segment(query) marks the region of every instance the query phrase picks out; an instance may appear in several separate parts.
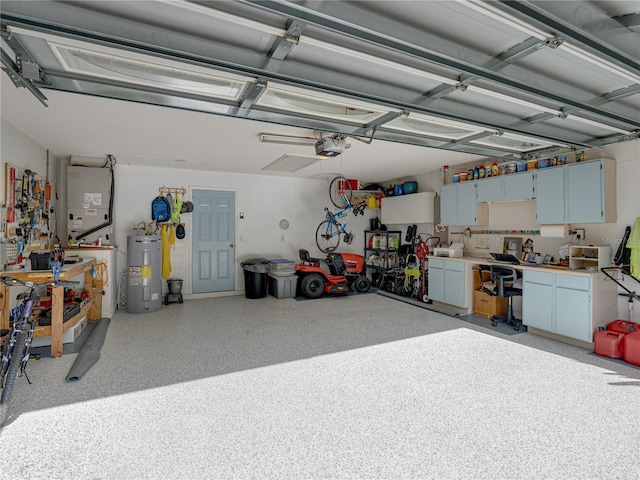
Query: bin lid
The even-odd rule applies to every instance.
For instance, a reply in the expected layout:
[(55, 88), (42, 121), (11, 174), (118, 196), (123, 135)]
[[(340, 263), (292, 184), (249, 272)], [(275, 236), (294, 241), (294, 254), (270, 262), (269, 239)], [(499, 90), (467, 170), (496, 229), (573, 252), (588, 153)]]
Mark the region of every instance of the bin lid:
[(267, 273), (269, 270), (269, 260), (264, 258), (251, 258), (245, 260), (241, 262), (241, 265), (245, 271), (260, 273)]

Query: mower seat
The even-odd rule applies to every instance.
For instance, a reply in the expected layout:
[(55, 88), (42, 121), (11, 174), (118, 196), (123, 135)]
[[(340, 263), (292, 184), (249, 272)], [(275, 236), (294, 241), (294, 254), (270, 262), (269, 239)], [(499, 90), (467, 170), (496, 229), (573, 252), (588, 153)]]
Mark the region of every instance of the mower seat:
[(342, 255), (334, 253), (327, 256), (326, 262), (332, 275), (339, 275), (341, 276), (346, 274), (346, 267)]
[(303, 249), (299, 249), (299, 256), (304, 265), (319, 265), (320, 261), (319, 259), (310, 257), (309, 253), (307, 250)]

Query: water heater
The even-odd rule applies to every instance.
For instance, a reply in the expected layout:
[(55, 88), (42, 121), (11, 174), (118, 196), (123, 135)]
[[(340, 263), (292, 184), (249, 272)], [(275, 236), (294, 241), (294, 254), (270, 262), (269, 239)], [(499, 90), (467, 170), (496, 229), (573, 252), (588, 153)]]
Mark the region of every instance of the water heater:
[(145, 313), (157, 311), (162, 306), (161, 238), (157, 235), (132, 235), (127, 238), (128, 279), (127, 298), (127, 312), (132, 313)]

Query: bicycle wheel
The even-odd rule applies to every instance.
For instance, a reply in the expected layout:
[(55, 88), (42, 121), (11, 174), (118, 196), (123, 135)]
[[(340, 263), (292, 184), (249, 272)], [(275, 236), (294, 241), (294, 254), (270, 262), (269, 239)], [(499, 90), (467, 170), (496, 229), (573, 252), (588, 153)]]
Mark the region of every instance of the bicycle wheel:
[(352, 196), (352, 189), (348, 180), (342, 176), (338, 176), (331, 181), (329, 189), (330, 200), (335, 206), (341, 209), (346, 208), (350, 201)]
[(8, 411), (8, 406), (13, 390), (15, 384), (21, 369), (21, 362), (25, 346), (25, 337), (22, 331), (16, 334), (16, 341), (14, 346), (11, 359), (9, 360), (9, 364), (6, 375), (2, 380), (3, 384), (3, 389), (0, 398), (0, 426), (3, 425), (6, 419)]
[(319, 224), (316, 233), (316, 242), (319, 249), (324, 253), (330, 253), (336, 250), (340, 242), (340, 235), (334, 227), (328, 220), (325, 220)]

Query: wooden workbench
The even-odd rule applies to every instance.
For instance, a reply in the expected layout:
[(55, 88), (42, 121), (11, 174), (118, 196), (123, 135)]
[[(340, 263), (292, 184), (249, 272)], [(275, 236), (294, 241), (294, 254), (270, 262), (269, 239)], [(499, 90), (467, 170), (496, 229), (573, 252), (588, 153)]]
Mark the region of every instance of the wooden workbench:
[[(63, 355), (63, 334), (72, 327), (88, 313), (92, 301), (87, 302), (82, 308), (80, 312), (66, 322), (63, 321), (64, 299), (64, 286), (52, 287), (51, 326), (45, 326), (37, 325), (34, 331), (34, 336), (51, 336), (51, 357), (58, 357)], [(97, 260), (90, 258), (76, 264), (69, 264), (62, 267), (59, 277), (60, 280), (71, 281), (84, 273), (84, 291), (89, 293), (91, 298), (92, 276), (92, 269)], [(17, 278), (24, 281), (43, 282), (53, 279), (53, 273), (49, 271), (37, 271), (26, 270), (2, 272), (1, 275)], [(0, 284), (0, 305), (1, 313), (0, 320), (1, 328), (8, 328), (10, 313), (10, 287)]]

